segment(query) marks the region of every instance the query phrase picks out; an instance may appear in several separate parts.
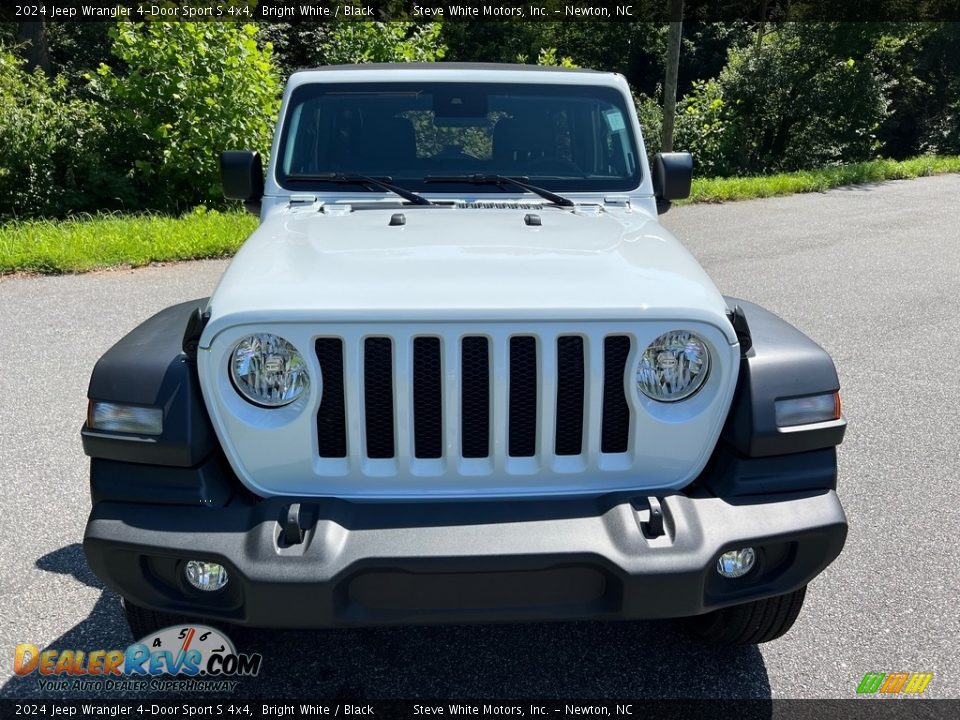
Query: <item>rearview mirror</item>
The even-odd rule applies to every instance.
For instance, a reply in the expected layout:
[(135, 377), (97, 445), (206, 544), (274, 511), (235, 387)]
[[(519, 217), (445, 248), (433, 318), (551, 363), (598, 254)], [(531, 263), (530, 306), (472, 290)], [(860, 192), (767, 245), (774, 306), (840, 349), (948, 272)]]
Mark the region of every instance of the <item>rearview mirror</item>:
[(262, 163), (259, 153), (251, 151), (222, 151), (220, 158), (220, 165), (223, 194), (226, 199), (242, 201), (247, 211), (259, 215), (261, 202), (264, 191), (264, 175)]
[(672, 201), (689, 197), (691, 188), (693, 168), (693, 156), (688, 152), (657, 153), (654, 159), (652, 178), (655, 196), (657, 201), (658, 213), (666, 212), (670, 207)]

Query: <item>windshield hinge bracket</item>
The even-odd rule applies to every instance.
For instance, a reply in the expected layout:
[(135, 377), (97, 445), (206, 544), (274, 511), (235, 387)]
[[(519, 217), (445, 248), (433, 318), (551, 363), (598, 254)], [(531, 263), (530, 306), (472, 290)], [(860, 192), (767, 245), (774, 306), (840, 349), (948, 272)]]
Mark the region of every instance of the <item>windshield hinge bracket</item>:
[(630, 200), (629, 196), (615, 195), (617, 196), (606, 196), (603, 201), (605, 205), (617, 207), (630, 208)]

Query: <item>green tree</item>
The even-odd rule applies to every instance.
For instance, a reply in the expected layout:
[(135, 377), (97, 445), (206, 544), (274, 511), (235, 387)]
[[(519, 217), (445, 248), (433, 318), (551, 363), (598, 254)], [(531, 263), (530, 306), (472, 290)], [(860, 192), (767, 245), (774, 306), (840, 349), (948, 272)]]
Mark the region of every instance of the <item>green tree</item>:
[(49, 54), (46, 23), (43, 19), (35, 21), (24, 21), (19, 23), (17, 33), (17, 42), (24, 55), (26, 67), (29, 71), (40, 69), (49, 74), (52, 69)]
[(323, 47), (322, 57), (326, 64), (344, 64), (386, 62), (431, 62), (443, 59), (447, 49), (441, 38), (442, 24), (438, 23), (351, 21), (334, 25)]
[(539, 49), (547, 46), (545, 31), (547, 23), (480, 21), (454, 21), (442, 23), (441, 38), (448, 49), (444, 59), (457, 62), (495, 62), (514, 63), (518, 56), (535, 57)]
[[(662, 104), (658, 101), (659, 91), (658, 87), (657, 96), (652, 97), (642, 93), (634, 93), (634, 100), (648, 157), (652, 164), (653, 155), (661, 151), (661, 144), (663, 116)], [(681, 149), (685, 149), (682, 144), (677, 146)]]
[(710, 177), (725, 174), (731, 170), (730, 146), (727, 137), (730, 122), (725, 113), (725, 104), (721, 86), (714, 80), (695, 82), (691, 91), (686, 94), (677, 105), (675, 149), (692, 152), (695, 157), (697, 175)]
[(100, 148), (105, 134), (98, 120), (96, 109), (91, 103), (70, 96), (64, 76), (49, 78), (39, 69), (28, 73), (22, 66), (24, 62), (0, 46), (0, 217), (61, 216), (73, 211), (91, 210), (98, 205), (100, 195), (122, 203), (122, 188), (104, 164)]
[(124, 74), (102, 64), (93, 80), (109, 112), (109, 124), (117, 140), (111, 153), (152, 207), (179, 211), (203, 202), (222, 203), (218, 166), (219, 153), (224, 149), (245, 148), (267, 153), (278, 110), (279, 85), (271, 58), (271, 45), (258, 45), (256, 26), (227, 23), (118, 23), (114, 30), (113, 54), (123, 63)]
[(270, 43), (273, 48), (273, 60), (282, 79), (286, 80), (293, 71), (324, 65), (323, 47), (327, 44), (333, 25), (325, 21), (310, 21), (306, 20), (293, 23), (272, 22), (259, 25), (259, 38), (262, 43)]
[[(558, 56), (557, 48), (541, 48), (538, 53), (536, 64), (540, 66), (560, 67), (571, 69), (579, 67), (569, 56)], [(526, 58), (522, 57), (517, 59), (526, 62)]]
[(555, 47), (559, 55), (570, 57), (578, 66), (599, 70), (618, 72), (625, 75), (631, 83), (639, 83), (640, 87), (645, 87), (645, 80), (662, 81), (663, 66), (662, 57), (665, 46), (665, 37), (659, 24), (644, 22), (554, 22), (550, 23), (533, 23), (543, 27), (538, 47)]
[(888, 79), (886, 94), (889, 99), (889, 114), (878, 131), (884, 154), (896, 158), (903, 158), (923, 152), (950, 154), (960, 153), (960, 22), (914, 22), (889, 24), (875, 46), (878, 63)]
[(82, 92), (86, 85), (82, 74), (95, 70), (101, 63), (112, 64), (110, 30), (114, 23), (107, 21), (101, 22), (85, 21), (83, 22), (55, 22), (48, 25), (47, 30), (51, 61), (55, 74), (66, 74), (73, 90)]
[(876, 133), (886, 115), (885, 79), (877, 66), (875, 48), (877, 29), (867, 23), (786, 23), (766, 33), (759, 47), (740, 47), (732, 50), (710, 102), (718, 99), (722, 106), (724, 156), (732, 163), (725, 171), (756, 172), (803, 169), (841, 162), (863, 161), (875, 155), (880, 146)]
[[(569, 57), (576, 66), (622, 73), (634, 87), (649, 94), (663, 80), (663, 58), (666, 34), (663, 26), (649, 22), (497, 22), (485, 21), (460, 21), (443, 23), (442, 37), (449, 49), (445, 59), (466, 62), (516, 62), (519, 57), (526, 63), (535, 61), (541, 49), (554, 48), (558, 57)], [(724, 58), (729, 40), (721, 46), (720, 32), (712, 39), (710, 49)]]

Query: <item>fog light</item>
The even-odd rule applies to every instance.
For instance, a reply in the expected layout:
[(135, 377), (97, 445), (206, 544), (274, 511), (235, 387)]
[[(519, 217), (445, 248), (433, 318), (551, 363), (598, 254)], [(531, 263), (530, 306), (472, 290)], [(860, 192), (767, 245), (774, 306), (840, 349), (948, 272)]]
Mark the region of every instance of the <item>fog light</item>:
[(720, 575), (730, 578), (738, 578), (748, 573), (754, 566), (756, 557), (754, 549), (750, 547), (740, 549), (726, 552), (721, 555), (717, 564), (717, 570)]
[(210, 562), (192, 560), (187, 562), (185, 569), (185, 575), (188, 582), (195, 588), (202, 591), (216, 591), (222, 589), (228, 582), (227, 570), (222, 565)]

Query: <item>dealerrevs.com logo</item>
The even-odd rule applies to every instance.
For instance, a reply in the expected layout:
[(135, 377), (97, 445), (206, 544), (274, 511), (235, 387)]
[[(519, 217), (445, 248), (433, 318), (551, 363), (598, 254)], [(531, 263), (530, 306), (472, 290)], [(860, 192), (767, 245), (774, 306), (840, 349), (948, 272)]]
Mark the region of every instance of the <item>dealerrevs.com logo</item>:
[(899, 694), (918, 695), (923, 693), (933, 678), (933, 673), (901, 672), (886, 673), (880, 672), (868, 672), (863, 678), (855, 691), (859, 694), (874, 694), (895, 695)]
[(217, 629), (201, 625), (170, 626), (146, 637), (122, 650), (41, 650), (35, 645), (27, 643), (18, 645), (15, 650), (14, 671), (19, 677), (38, 673), (41, 690), (178, 690), (217, 691), (233, 691), (238, 683), (237, 677), (252, 677), (260, 673), (262, 655), (238, 653), (230, 639)]

